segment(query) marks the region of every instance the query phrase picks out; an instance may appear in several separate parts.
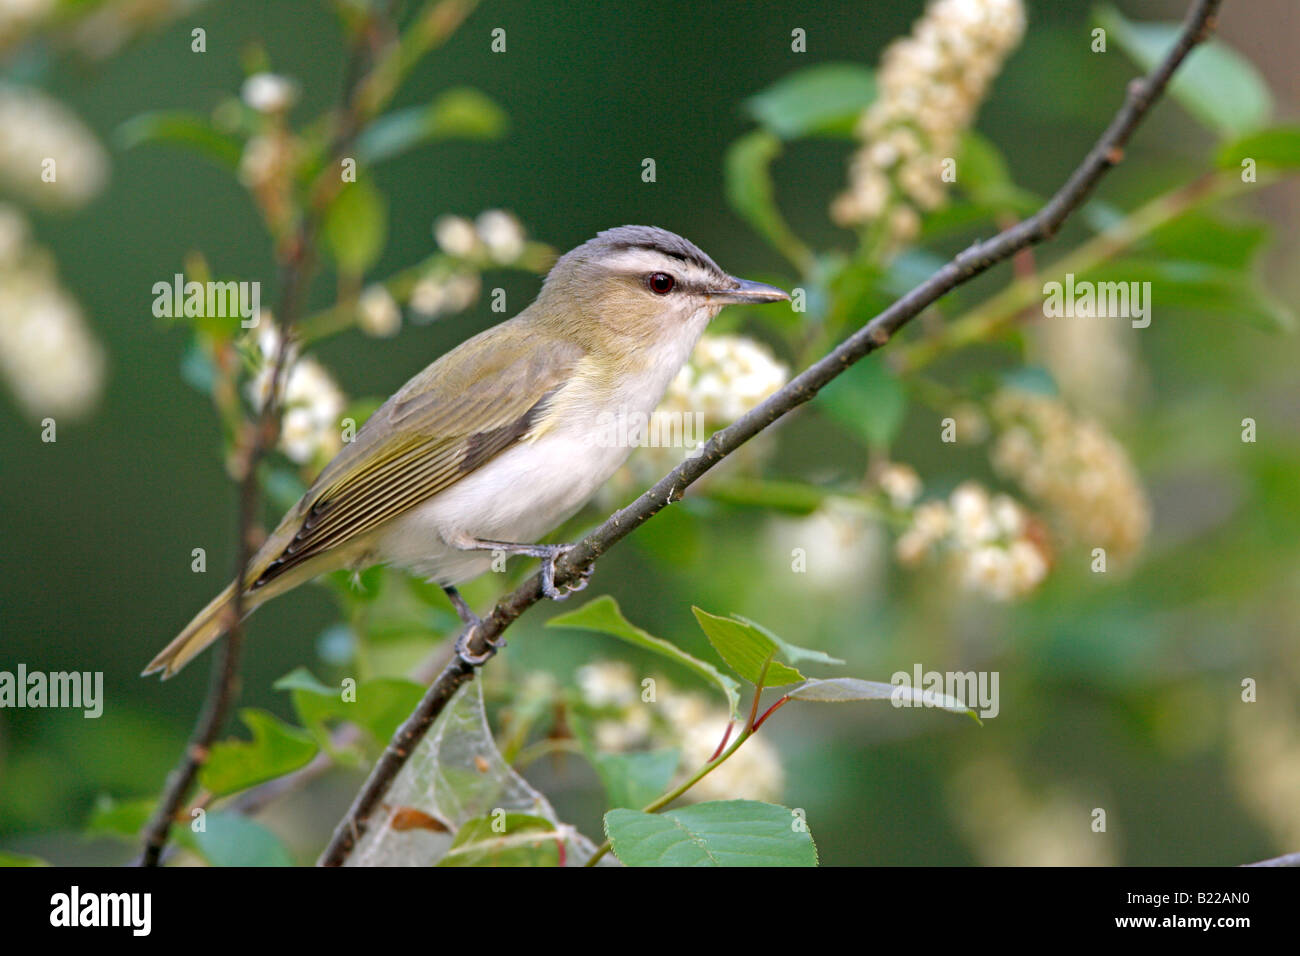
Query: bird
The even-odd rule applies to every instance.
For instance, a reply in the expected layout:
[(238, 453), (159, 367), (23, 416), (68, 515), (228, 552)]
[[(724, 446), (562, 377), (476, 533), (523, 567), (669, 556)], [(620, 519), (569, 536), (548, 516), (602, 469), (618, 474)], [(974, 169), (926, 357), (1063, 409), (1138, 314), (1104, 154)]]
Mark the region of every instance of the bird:
[[(383, 404), (326, 466), (248, 562), (244, 574), (218, 594), (143, 670), (169, 678), (231, 628), (236, 587), (241, 588), (243, 616), (270, 600), (324, 573), (387, 563), (440, 585), (466, 626), (479, 620), (455, 586), (490, 569), (494, 552), (540, 558), (543, 593), (557, 600), (586, 585), (585, 576), (563, 590), (554, 585), (556, 562), (571, 545), (536, 543), (577, 512), (628, 458), (633, 442), (607, 440), (609, 415), (650, 416), (712, 319), (728, 304), (788, 302), (790, 295), (772, 285), (732, 277), (691, 241), (661, 227), (626, 225), (602, 231), (556, 260), (534, 301), (516, 316), (469, 338), (415, 375)], [(469, 663), (480, 663), (468, 650), (466, 627), (456, 650)]]

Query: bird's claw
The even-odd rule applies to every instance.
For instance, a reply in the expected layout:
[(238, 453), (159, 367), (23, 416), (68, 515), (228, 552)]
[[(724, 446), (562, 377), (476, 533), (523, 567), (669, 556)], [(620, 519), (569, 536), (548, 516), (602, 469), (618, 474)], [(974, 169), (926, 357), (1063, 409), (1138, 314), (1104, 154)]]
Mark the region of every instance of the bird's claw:
[(486, 640), (487, 649), (481, 654), (474, 654), (469, 649), (480, 621), (475, 624), (463, 629), (456, 642), (455, 649), (456, 656), (464, 663), (472, 667), (478, 667), (490, 660), (497, 652), (507, 646), (506, 641), (501, 638)]
[(562, 601), (572, 594), (585, 589), (595, 568), (590, 564), (578, 570), (578, 579), (573, 582), (567, 582), (562, 589), (556, 586), (555, 581), (558, 560), (573, 549), (571, 544), (556, 547), (542, 563), (542, 589), (545, 596), (551, 600)]

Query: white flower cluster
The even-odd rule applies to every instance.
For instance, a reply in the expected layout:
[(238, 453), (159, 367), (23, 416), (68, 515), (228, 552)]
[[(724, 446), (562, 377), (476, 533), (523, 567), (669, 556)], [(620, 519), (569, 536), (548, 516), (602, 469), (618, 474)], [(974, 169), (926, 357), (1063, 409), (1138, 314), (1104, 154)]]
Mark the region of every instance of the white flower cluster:
[(660, 412), (701, 412), (710, 426), (719, 427), (731, 423), (779, 389), (788, 381), (788, 368), (777, 360), (765, 345), (742, 335), (706, 335), (700, 338), (690, 358), (671, 383), (659, 408)]
[(850, 226), (881, 220), (893, 245), (907, 243), (920, 232), (920, 211), (935, 209), (946, 198), (940, 164), (955, 154), (960, 136), (972, 123), (976, 113), (1003, 61), (1024, 35), (1025, 15), (1021, 0), (934, 0), (909, 36), (896, 41), (886, 48), (878, 74), (878, 96), (860, 118), (856, 134), (865, 144), (850, 162), (849, 189), (832, 203), (832, 217), (842, 225)]
[[(708, 703), (702, 695), (678, 691), (662, 678), (656, 678), (656, 704), (641, 701), (641, 689), (630, 667), (623, 662), (601, 661), (581, 667), (577, 673), (578, 686), (585, 702), (592, 707), (618, 710), (618, 716), (599, 719), (594, 728), (596, 745), (602, 750), (618, 752), (651, 746), (676, 746), (682, 749), (681, 773), (694, 773), (712, 758), (729, 724), (727, 712)], [(784, 784), (784, 774), (776, 752), (765, 737), (757, 734), (745, 742), (732, 756), (688, 791), (682, 799), (689, 801), (733, 799), (779, 800)]]
[[(765, 345), (742, 335), (704, 335), (700, 338), (690, 358), (670, 384), (648, 427), (653, 435), (689, 434), (692, 444), (703, 443), (711, 432), (730, 424), (783, 386), (788, 380), (788, 368), (777, 360)], [(641, 485), (660, 478), (679, 463), (689, 448), (660, 445), (639, 449), (626, 467), (619, 472), (607, 488), (620, 493), (630, 485)], [(761, 436), (728, 458), (729, 468), (753, 468), (770, 444)]]
[[(312, 356), (298, 357), (296, 348), (291, 344), (286, 366), (280, 448), (288, 458), (300, 464), (327, 461), (342, 449), (340, 419), (346, 407), (344, 395), (327, 371)], [(269, 396), (274, 369), (280, 346), (280, 336), (264, 309), (263, 318), (267, 319), (257, 337), (260, 360), (258, 371), (248, 385), (250, 401), (259, 410), (264, 406)]]
[(368, 335), (376, 337), (392, 337), (400, 331), (402, 316), (400, 307), (386, 287), (381, 284), (375, 283), (364, 289), (358, 299), (359, 327)]
[[(157, 28), (172, 20), (183, 17), (200, 5), (205, 0), (118, 0), (95, 3), (69, 3), (56, 0), (6, 0), (5, 6), (52, 9), (42, 25), (50, 27), (60, 47), (69, 46), (87, 57), (102, 59), (114, 54), (129, 42), (146, 32)], [(0, 50), (5, 46), (0, 40)]]
[(241, 183), (261, 197), (272, 196), (287, 189), (297, 158), (297, 144), (294, 138), (279, 128), (249, 137), (239, 160), (238, 175)]
[(1061, 531), (1075, 543), (1087, 548), (1104, 547), (1109, 556), (1122, 561), (1140, 550), (1150, 529), (1150, 510), (1143, 487), (1124, 448), (1097, 422), (1075, 417), (1060, 399), (1016, 389), (1004, 389), (994, 397), (993, 416), (1002, 429), (992, 449), (992, 463), (1001, 474), (1014, 480), (1049, 511)]
[[(82, 205), (98, 193), (108, 177), (108, 158), (92, 132), (62, 103), (40, 92), (0, 82), (0, 186), (34, 204), (71, 208)], [(47, 168), (52, 168), (53, 175), (48, 182), (42, 178)]]
[(28, 33), (45, 22), (53, 12), (56, 4), (55, 0), (5, 0), (0, 6), (0, 53), (19, 42)]
[(77, 302), (60, 286), (49, 254), (29, 243), (27, 222), (16, 208), (0, 202), (0, 371), (19, 404), (34, 419), (84, 416), (93, 408), (102, 391), (107, 366), (103, 349), (90, 332)]
[(798, 518), (773, 516), (767, 523), (768, 546), (763, 550), (782, 573), (791, 572), (793, 555), (802, 554), (805, 561), (800, 577), (807, 588), (830, 596), (848, 593), (859, 596), (872, 593), (878, 588), (887, 550), (887, 543), (881, 524), (864, 508), (842, 499), (829, 498), (812, 514)]
[(95, 3), (71, 3), (58, 0), (0, 0), (0, 53), (4, 53), (38, 33), (54, 33), (53, 45), (60, 49), (69, 47), (86, 56), (98, 59), (111, 55), (134, 37), (171, 19), (185, 15), (204, 0), (118, 0)]
[(244, 82), (241, 88), (241, 98), (247, 106), (261, 114), (282, 114), (288, 111), (297, 101), (300, 91), (298, 83), (294, 79), (281, 75), (264, 72), (251, 75)]
[(526, 235), (517, 218), (504, 210), (492, 209), (482, 212), (474, 221), (455, 215), (442, 216), (434, 224), (434, 236), (442, 252), (456, 262), (450, 267), (439, 265), (418, 280), (410, 294), (409, 306), (417, 321), (427, 322), (442, 315), (463, 311), (473, 304), (482, 289), (479, 270), (495, 265), (510, 265), (519, 261), (526, 249)]
[(966, 482), (954, 490), (946, 502), (941, 500), (924, 503), (914, 510), (910, 526), (896, 542), (896, 555), (904, 565), (916, 565), (932, 554), (941, 552), (955, 562), (963, 587), (997, 601), (1009, 601), (1031, 593), (1044, 579), (1050, 567), (1049, 557), (1031, 516), (1013, 499), (1005, 495), (990, 496), (984, 488), (973, 482)]
[(479, 294), (481, 283), (478, 272), (457, 270), (449, 272), (436, 270), (420, 278), (410, 294), (409, 305), (416, 321), (428, 322), (441, 315), (463, 311), (473, 304)]
[(434, 225), (434, 234), (440, 248), (449, 256), (458, 259), (507, 265), (516, 262), (524, 252), (526, 239), (522, 224), (510, 213), (496, 208), (481, 213), (473, 223), (462, 217), (451, 215), (440, 217)]

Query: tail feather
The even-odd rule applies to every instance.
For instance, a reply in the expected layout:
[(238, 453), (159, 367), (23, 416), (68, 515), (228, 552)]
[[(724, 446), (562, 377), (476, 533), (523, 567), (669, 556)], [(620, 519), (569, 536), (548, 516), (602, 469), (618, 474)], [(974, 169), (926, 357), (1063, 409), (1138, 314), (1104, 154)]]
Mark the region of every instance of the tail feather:
[[(233, 608), (230, 603), (234, 595), (233, 581), (215, 598), (151, 661), (143, 672), (142, 677), (161, 670), (164, 680), (174, 675), (193, 658), (227, 632), (234, 622), (231, 620)], [(245, 607), (246, 614), (252, 607)]]

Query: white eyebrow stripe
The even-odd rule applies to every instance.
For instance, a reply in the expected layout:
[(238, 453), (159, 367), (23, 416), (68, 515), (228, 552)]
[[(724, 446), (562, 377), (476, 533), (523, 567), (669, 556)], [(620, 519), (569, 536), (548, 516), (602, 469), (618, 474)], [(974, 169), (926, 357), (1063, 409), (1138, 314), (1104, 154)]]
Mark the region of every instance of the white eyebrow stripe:
[(709, 272), (700, 268), (692, 263), (672, 257), (651, 249), (641, 248), (628, 248), (608, 257), (603, 263), (610, 271), (638, 274), (646, 274), (663, 271), (678, 277), (688, 284), (707, 289), (717, 284), (719, 280)]

